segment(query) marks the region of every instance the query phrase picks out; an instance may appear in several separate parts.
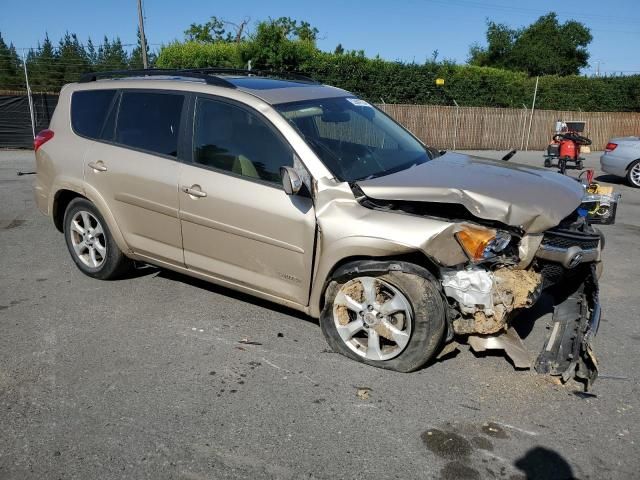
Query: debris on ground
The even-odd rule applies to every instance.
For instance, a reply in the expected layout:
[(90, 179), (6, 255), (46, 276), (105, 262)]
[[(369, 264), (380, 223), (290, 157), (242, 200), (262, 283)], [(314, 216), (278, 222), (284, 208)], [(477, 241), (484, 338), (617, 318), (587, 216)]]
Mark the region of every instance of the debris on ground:
[(262, 345), (262, 343), (250, 340), (249, 339), (245, 337), (238, 341), (238, 343), (249, 345)]
[(358, 387), (356, 393), (356, 395), (359, 399), (364, 400), (368, 400), (370, 396), (371, 388), (367, 387)]

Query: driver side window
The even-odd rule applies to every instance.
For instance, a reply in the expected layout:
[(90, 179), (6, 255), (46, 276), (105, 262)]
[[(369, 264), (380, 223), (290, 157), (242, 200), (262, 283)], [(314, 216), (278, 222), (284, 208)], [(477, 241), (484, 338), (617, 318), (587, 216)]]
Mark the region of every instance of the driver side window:
[(193, 161), (197, 164), (272, 183), (281, 184), (281, 179), (279, 170), (281, 166), (293, 166), (294, 155), (291, 148), (262, 118), (248, 110), (232, 104), (207, 98), (197, 98), (193, 142)]

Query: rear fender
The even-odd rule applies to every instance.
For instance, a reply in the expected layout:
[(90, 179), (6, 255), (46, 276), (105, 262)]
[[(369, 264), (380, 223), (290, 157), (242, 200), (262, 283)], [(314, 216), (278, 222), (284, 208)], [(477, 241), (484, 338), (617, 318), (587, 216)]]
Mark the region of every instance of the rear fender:
[(103, 216), (114, 239), (118, 247), (122, 252), (131, 254), (132, 252), (125, 240), (113, 214), (103, 196), (92, 186), (72, 177), (57, 177), (54, 182), (51, 189), (52, 194), (49, 197), (48, 211), (53, 215), (54, 210), (54, 202), (60, 191), (67, 190), (74, 192), (92, 202)]

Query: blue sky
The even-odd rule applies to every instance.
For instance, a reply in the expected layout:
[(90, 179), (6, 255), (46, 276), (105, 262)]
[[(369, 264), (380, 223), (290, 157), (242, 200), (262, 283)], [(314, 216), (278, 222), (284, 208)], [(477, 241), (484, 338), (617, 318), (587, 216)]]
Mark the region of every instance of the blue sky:
[[(602, 72), (640, 73), (640, 2), (636, 0), (584, 0), (573, 3), (544, 0), (529, 2), (513, 0), (440, 0), (368, 1), (323, 0), (312, 2), (300, 0), (247, 0), (243, 1), (145, 0), (144, 5), (148, 40), (156, 49), (159, 44), (183, 38), (183, 31), (193, 22), (203, 23), (212, 15), (236, 22), (248, 16), (253, 22), (270, 17), (288, 16), (309, 21), (320, 30), (319, 48), (332, 51), (339, 42), (347, 49), (364, 49), (369, 57), (378, 54), (385, 59), (423, 62), (437, 48), (440, 59), (447, 58), (462, 63), (466, 60), (469, 45), (475, 41), (484, 42), (486, 18), (514, 26), (528, 25), (545, 12), (555, 10), (563, 21), (572, 18), (582, 22), (592, 29), (594, 39), (590, 47), (592, 67), (584, 73), (592, 73), (598, 60)], [(34, 0), (26, 3), (12, 0), (2, 0), (0, 11), (0, 31), (6, 41), (12, 41), (16, 47), (31, 47), (44, 37), (45, 30), (56, 42), (66, 30), (77, 33), (83, 43), (89, 36), (98, 41), (106, 34), (110, 37), (120, 36), (124, 43), (135, 43), (137, 19), (136, 0), (110, 0), (106, 1), (74, 0), (57, 2)]]

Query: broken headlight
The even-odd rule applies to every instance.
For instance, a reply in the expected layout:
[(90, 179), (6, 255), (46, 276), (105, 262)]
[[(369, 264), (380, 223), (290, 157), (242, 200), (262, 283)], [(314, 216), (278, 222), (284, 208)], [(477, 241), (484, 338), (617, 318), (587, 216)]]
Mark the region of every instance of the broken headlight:
[(503, 231), (472, 226), (464, 225), (460, 231), (455, 234), (456, 238), (471, 261), (477, 262), (491, 258), (497, 255), (505, 249), (511, 241), (511, 235)]

